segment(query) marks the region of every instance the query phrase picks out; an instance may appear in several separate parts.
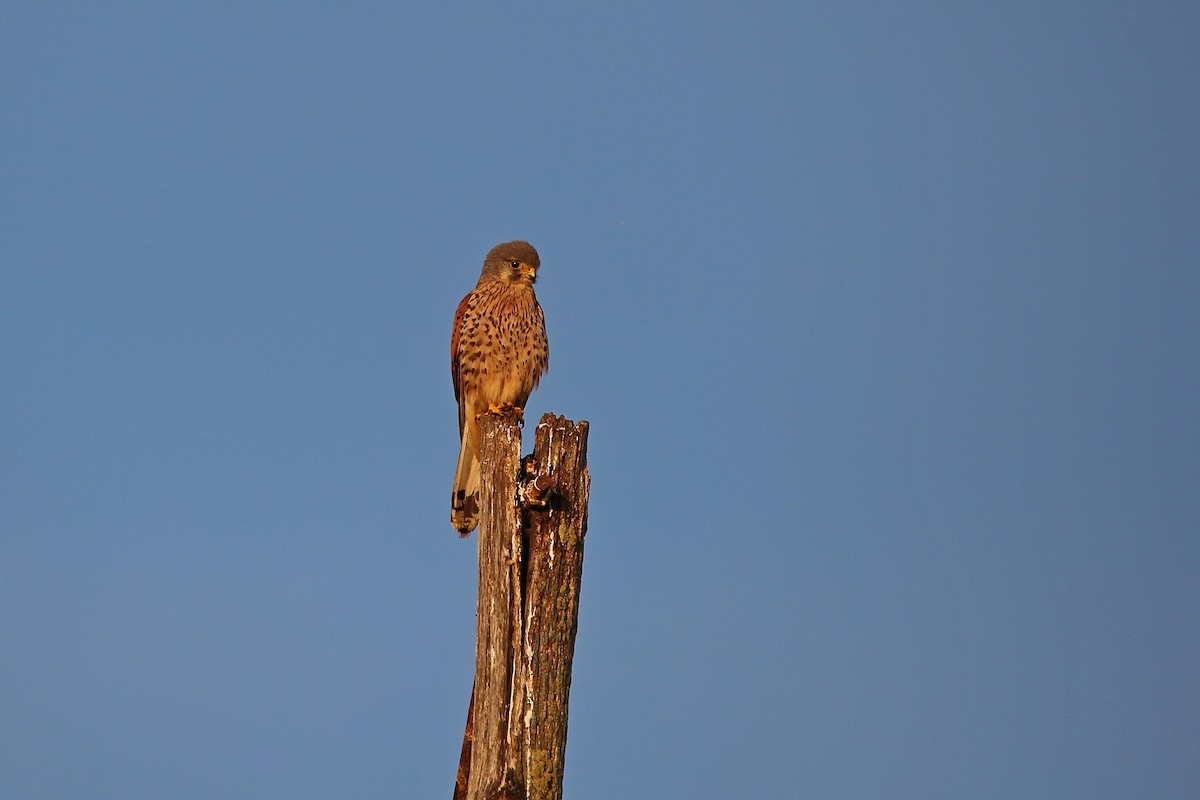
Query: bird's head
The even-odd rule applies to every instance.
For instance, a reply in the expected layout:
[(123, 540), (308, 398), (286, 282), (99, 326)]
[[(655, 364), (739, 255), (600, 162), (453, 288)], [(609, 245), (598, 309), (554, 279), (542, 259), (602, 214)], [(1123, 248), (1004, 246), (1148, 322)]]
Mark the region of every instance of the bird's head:
[(536, 249), (526, 241), (512, 241), (495, 246), (488, 254), (484, 262), (482, 278), (486, 280), (492, 280), (529, 285), (535, 283), (540, 260)]

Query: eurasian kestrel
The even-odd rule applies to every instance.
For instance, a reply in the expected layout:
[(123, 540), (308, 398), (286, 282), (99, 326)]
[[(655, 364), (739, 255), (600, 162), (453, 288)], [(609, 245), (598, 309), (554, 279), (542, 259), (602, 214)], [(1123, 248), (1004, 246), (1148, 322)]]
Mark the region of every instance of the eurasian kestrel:
[(459, 411), (460, 449), (452, 492), (451, 523), (463, 537), (477, 526), (479, 517), (480, 447), (477, 415), (502, 406), (523, 407), (548, 366), (548, 346), (543, 314), (533, 288), (540, 263), (537, 251), (526, 241), (513, 241), (495, 246), (487, 255), (477, 286), (458, 304), (451, 339), (451, 367), (453, 384)]

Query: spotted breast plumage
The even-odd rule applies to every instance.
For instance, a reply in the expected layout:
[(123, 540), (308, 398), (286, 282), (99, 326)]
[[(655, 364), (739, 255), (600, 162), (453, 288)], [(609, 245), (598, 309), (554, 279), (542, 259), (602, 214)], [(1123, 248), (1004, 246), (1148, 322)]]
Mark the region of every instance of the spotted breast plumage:
[(479, 517), (479, 491), (480, 479), (478, 414), (506, 406), (523, 407), (548, 366), (548, 347), (543, 314), (533, 288), (541, 262), (537, 252), (527, 241), (513, 241), (495, 246), (487, 255), (477, 286), (464, 297), (457, 308), (451, 340), (451, 367), (453, 384), (459, 411), (460, 447), (452, 492), (451, 523), (463, 537), (477, 526)]

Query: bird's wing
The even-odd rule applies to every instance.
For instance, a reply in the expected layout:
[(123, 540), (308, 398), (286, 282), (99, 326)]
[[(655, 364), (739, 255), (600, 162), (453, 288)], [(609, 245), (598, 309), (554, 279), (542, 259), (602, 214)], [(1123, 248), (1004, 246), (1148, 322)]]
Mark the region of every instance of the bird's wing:
[(461, 378), (461, 366), (459, 358), (459, 348), (462, 323), (471, 295), (467, 294), (460, 302), (456, 310), (450, 346), (451, 372), (455, 398), (459, 408), (459, 427), (461, 436), (465, 423), (465, 412), (461, 396), (462, 387)]

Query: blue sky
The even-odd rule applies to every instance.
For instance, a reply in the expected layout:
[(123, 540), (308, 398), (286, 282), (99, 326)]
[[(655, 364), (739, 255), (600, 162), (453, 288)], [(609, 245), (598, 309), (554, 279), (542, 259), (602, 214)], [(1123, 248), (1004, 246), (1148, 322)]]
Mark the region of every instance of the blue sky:
[(565, 790), (571, 798), (1194, 798), (1200, 790), (1200, 324), (1200, 10), (1178, 3), (773, 3), (459, 4), (418, 10), (391, 3), (10, 3), (0, 13), (0, 370), (0, 785), (18, 798), (352, 798), (449, 796), (473, 669), (475, 540), (459, 541), (448, 525), (448, 494), (458, 442), (447, 352), (452, 313), (494, 243), (524, 237), (538, 246), (552, 369), (527, 409), (591, 421), (592, 502), (572, 700)]

